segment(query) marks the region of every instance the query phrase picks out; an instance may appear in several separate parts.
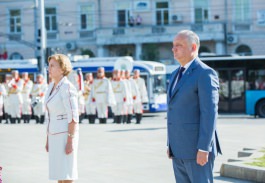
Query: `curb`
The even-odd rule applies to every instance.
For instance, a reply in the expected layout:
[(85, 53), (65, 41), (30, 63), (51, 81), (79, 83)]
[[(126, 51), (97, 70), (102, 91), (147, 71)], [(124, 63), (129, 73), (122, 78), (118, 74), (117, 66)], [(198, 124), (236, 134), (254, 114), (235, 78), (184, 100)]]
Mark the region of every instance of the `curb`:
[(238, 154), (239, 159), (229, 159), (227, 163), (223, 163), (221, 166), (220, 172), (221, 176), (235, 178), (240, 179), (257, 182), (261, 183), (265, 183), (265, 168), (261, 167), (253, 166), (245, 164), (245, 163), (250, 162), (252, 162), (254, 158), (256, 158), (260, 157), (264, 155), (264, 153), (259, 152), (256, 150), (245, 148), (244, 147), (243, 151), (239, 151)]

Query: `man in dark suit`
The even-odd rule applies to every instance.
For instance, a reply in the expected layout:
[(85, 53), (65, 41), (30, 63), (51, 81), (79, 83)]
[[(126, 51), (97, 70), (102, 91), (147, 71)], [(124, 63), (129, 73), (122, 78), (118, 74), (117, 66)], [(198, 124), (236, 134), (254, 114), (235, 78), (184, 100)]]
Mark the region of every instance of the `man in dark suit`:
[(180, 67), (178, 68), (172, 73), (168, 89), (168, 111), (167, 115), (168, 135), (168, 148), (167, 153), (169, 158), (173, 160), (173, 165), (176, 182), (181, 183), (213, 183), (213, 169), (215, 157), (221, 152), (216, 127), (216, 122), (218, 113), (219, 87), (218, 77), (215, 71), (199, 60), (198, 56), (198, 52), (200, 44), (199, 38), (194, 32), (187, 30), (183, 30), (178, 33), (174, 39), (172, 51), (176, 60), (180, 63)]

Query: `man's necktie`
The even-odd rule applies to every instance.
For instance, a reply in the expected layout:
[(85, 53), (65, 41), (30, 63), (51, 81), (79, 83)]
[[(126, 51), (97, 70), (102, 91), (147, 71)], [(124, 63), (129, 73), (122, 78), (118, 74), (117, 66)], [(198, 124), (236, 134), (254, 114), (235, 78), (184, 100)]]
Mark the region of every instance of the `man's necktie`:
[(181, 67), (178, 75), (180, 75), (178, 77), (178, 81), (177, 81), (178, 83), (181, 78), (185, 69), (184, 67)]
[(171, 94), (172, 94), (176, 85), (180, 80), (182, 76), (185, 69), (184, 67), (180, 67), (179, 71), (177, 75), (179, 75), (177, 77), (177, 81), (174, 81), (174, 84), (171, 89)]

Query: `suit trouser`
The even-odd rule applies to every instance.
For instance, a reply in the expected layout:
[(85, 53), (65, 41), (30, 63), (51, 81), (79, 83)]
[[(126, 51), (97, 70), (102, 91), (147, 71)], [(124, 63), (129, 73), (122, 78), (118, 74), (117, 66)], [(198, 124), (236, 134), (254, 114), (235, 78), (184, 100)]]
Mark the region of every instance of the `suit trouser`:
[(3, 116), (3, 112), (4, 106), (3, 102), (0, 102), (0, 116)]
[(203, 166), (198, 165), (196, 161), (196, 159), (181, 159), (173, 158), (173, 160), (172, 158), (175, 177), (177, 183), (213, 183), (213, 173), (214, 159), (215, 159), (212, 155), (212, 153), (209, 153), (208, 163)]
[(20, 96), (19, 96), (16, 94), (10, 94), (10, 100), (9, 98), (10, 106), (10, 111), (9, 111), (12, 118), (21, 118), (21, 109), (22, 105), (20, 100)]
[(142, 113), (143, 112), (142, 107), (142, 103), (140, 102), (136, 103), (133, 104), (134, 112), (135, 113)]
[(90, 103), (86, 102), (86, 104), (85, 108), (86, 114), (91, 115), (95, 115), (96, 113), (96, 108), (95, 104)]
[(32, 111), (31, 110), (31, 102), (30, 98), (25, 98), (24, 96), (23, 100), (22, 109), (22, 114), (25, 115), (31, 115)]
[(125, 109), (126, 111), (125, 107), (126, 107), (124, 103), (125, 102), (120, 102), (118, 103), (114, 106), (112, 106), (112, 111), (114, 114), (115, 115), (122, 115), (126, 114)]
[(108, 116), (108, 105), (105, 103), (96, 103), (96, 107), (98, 115), (98, 118), (107, 118)]
[(127, 107), (128, 110), (127, 111), (128, 114), (133, 114), (133, 109), (134, 111), (133, 106), (133, 104), (128, 104)]
[(45, 114), (45, 108), (44, 103), (40, 102), (39, 103), (38, 102), (34, 108), (33, 107), (34, 114), (35, 116), (40, 117)]

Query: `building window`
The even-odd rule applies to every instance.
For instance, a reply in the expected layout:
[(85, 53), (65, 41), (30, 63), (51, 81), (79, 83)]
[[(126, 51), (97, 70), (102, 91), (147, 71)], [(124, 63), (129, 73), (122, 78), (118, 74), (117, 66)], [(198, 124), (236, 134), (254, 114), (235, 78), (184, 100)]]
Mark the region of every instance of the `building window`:
[(235, 0), (234, 8), (235, 12), (235, 16), (234, 17), (236, 22), (249, 22), (250, 20), (250, 1), (248, 0)]
[(241, 45), (236, 48), (236, 53), (241, 56), (247, 56), (252, 55), (252, 52), (249, 46), (245, 45)]
[(22, 29), (21, 28), (21, 10), (17, 9), (18, 10), (11, 10), (9, 11), (10, 23), (10, 33), (15, 33), (13, 34), (21, 33)]
[(46, 28), (47, 32), (52, 32), (57, 31), (57, 23), (56, 12), (56, 8), (45, 8), (45, 20)]
[(118, 27), (125, 27), (129, 25), (134, 25), (134, 19), (131, 13), (131, 3), (126, 1), (124, 2), (117, 2), (115, 6), (116, 10), (117, 22)]
[(156, 2), (156, 25), (168, 25), (169, 23), (169, 7), (168, 2)]
[(80, 16), (81, 26), (81, 30), (90, 30), (94, 28), (94, 15), (93, 17), (94, 11), (94, 5), (90, 4), (92, 5), (81, 5), (81, 12)]
[(208, 9), (208, 0), (194, 0), (194, 11), (195, 19), (195, 23), (201, 23), (208, 22), (209, 18)]

